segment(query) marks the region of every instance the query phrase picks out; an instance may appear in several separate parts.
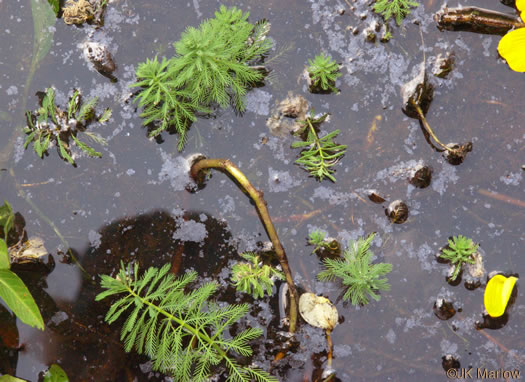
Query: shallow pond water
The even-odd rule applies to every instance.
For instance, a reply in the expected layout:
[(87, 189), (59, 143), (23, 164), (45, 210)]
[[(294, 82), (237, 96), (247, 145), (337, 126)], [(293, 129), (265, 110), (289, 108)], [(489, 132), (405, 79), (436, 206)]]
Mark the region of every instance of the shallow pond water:
[[(268, 238), (249, 199), (223, 174), (215, 172), (205, 188), (193, 194), (185, 190), (188, 179), (185, 157), (198, 151), (211, 158), (230, 158), (263, 193), (299, 287), (335, 300), (342, 322), (334, 329), (334, 368), (340, 381), (445, 381), (441, 358), (451, 354), (465, 367), (522, 371), (525, 360), (525, 306), (519, 293), (505, 325), (497, 330), (476, 330), (476, 321), (482, 321), (484, 286), (473, 291), (446, 283), (447, 265), (436, 263), (435, 255), (451, 236), (461, 234), (473, 239), (485, 251), (485, 269), (522, 274), (525, 266), (524, 195), (525, 134), (523, 74), (512, 72), (496, 52), (500, 37), (463, 32), (439, 32), (432, 16), (443, 5), (435, 0), (422, 1), (401, 26), (392, 28), (393, 38), (387, 43), (365, 41), (364, 29), (381, 19), (371, 12), (368, 2), (331, 0), (243, 1), (110, 1), (103, 28), (69, 26), (59, 18), (53, 27), (53, 44), (30, 79), (33, 45), (31, 0), (0, 1), (0, 69), (0, 196), (24, 217), (27, 235), (42, 237), (56, 265), (50, 274), (30, 287), (42, 311), (47, 330), (41, 333), (18, 322), (21, 352), (3, 351), (0, 371), (33, 381), (52, 363), (59, 363), (73, 380), (165, 380), (150, 370), (147, 359), (125, 354), (119, 341), (119, 329), (102, 322), (107, 306), (94, 304), (94, 295), (99, 292), (98, 274), (114, 272), (121, 259), (159, 266), (178, 256), (181, 270), (196, 269), (201, 277), (219, 279), (225, 287), (221, 299), (240, 302), (243, 298), (225, 283), (238, 252), (254, 249)], [(148, 139), (129, 89), (137, 64), (157, 55), (170, 57), (174, 52), (172, 45), (188, 25), (196, 26), (224, 3), (249, 11), (251, 22), (264, 18), (271, 22), (270, 36), (275, 44), (267, 62), (272, 71), (264, 86), (249, 91), (247, 112), (240, 116), (231, 109), (218, 110), (212, 118), (199, 118), (191, 128), (184, 152), (176, 152), (177, 136), (163, 133), (161, 141)], [(30, 149), (23, 151), (24, 111), (37, 108), (36, 92), (54, 85), (58, 104), (64, 105), (73, 87), (87, 96), (99, 96), (99, 106), (113, 108), (111, 121), (95, 130), (109, 141), (98, 160), (80, 156), (75, 168), (59, 158), (54, 147), (42, 161)], [(338, 300), (341, 291), (336, 284), (315, 281), (321, 266), (305, 238), (317, 228), (345, 242), (377, 231), (372, 248), (378, 260), (392, 263), (391, 291), (381, 293), (381, 301), (357, 308)], [(271, 135), (265, 123), (274, 108), (290, 92), (304, 96), (317, 112), (330, 112), (330, 121), (320, 128), (325, 131), (342, 130), (336, 141), (349, 147), (336, 169), (337, 183), (316, 181), (294, 163), (299, 151), (289, 148), (294, 138)], [(454, 51), (457, 64), (447, 79), (430, 78), (437, 88), (427, 118), (443, 142), (473, 141), (473, 150), (460, 166), (452, 166), (427, 143), (418, 122), (403, 115), (399, 87), (415, 75), (425, 53), (428, 61)], [(317, 381), (326, 365), (327, 348), (323, 332), (302, 323), (297, 334), (299, 345), (272, 369), (282, 381)], [(301, 75), (308, 60), (324, 50), (342, 64), (337, 95), (310, 94)], [(279, 292), (257, 304), (248, 321), (265, 328), (268, 340), (255, 344), (256, 362), (268, 371), (276, 349), (271, 345), (279, 330)], [(80, 45), (88, 39), (107, 43), (116, 62), (116, 83), (98, 73), (83, 59)], [(419, 190), (408, 183), (406, 169), (423, 162), (434, 170), (431, 186)], [(383, 212), (389, 201), (404, 199), (411, 213), (405, 223), (392, 225)], [(431, 308), (438, 297), (450, 299), (458, 312), (449, 321), (438, 320)], [(513, 9), (491, 0), (476, 1), (474, 5), (510, 13)], [(387, 198), (384, 205), (372, 203), (366, 196), (371, 188)], [(83, 268), (64, 260), (69, 248)]]

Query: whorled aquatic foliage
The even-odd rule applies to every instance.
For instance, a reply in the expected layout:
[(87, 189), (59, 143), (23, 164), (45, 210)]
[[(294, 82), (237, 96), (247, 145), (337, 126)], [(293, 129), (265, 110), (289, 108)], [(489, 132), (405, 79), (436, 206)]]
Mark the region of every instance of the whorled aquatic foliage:
[(250, 66), (261, 60), (271, 47), (271, 42), (265, 37), (269, 30), (269, 23), (263, 20), (254, 25), (246, 21), (250, 13), (244, 13), (235, 7), (229, 8), (223, 6), (215, 13), (216, 17), (205, 21), (197, 28), (189, 27), (182, 33), (180, 41), (173, 43), (177, 53), (174, 57), (160, 61), (156, 58), (139, 64), (136, 75), (138, 81), (131, 86), (142, 88), (137, 97), (139, 106), (145, 108), (141, 116), (145, 119), (143, 124), (158, 123), (157, 127), (149, 135), (156, 136), (173, 125), (180, 136), (178, 149), (182, 150), (187, 129), (195, 119), (195, 111), (210, 113), (209, 107), (216, 105), (227, 107), (231, 102), (239, 112), (245, 110), (244, 97), (249, 87), (262, 80), (264, 75), (256, 67)]
[(310, 58), (308, 61), (309, 65), (307, 68), (312, 84), (311, 89), (314, 92), (319, 90), (333, 92), (337, 92), (338, 90), (334, 85), (337, 78), (342, 75), (339, 71), (339, 66), (332, 58), (324, 53), (316, 56), (313, 61)]
[(270, 49), (271, 43), (264, 38), (266, 33), (259, 34), (255, 33), (262, 28), (254, 29), (254, 25), (246, 21), (249, 15), (234, 7), (229, 9), (221, 5), (220, 11), (216, 13), (216, 18), (205, 21), (198, 28), (188, 27), (182, 35), (180, 40), (174, 44), (177, 55), (173, 63), (174, 81), (176, 86), (188, 89), (199, 103), (205, 105), (216, 103), (223, 107), (227, 107), (231, 99), (236, 108), (240, 111), (245, 110), (244, 99), (247, 88), (262, 79), (262, 74), (247, 64), (258, 59)]
[(392, 270), (392, 265), (387, 263), (377, 263), (373, 264), (371, 261), (373, 254), (369, 249), (371, 243), (375, 235), (373, 232), (366, 239), (360, 238), (356, 241), (351, 241), (348, 248), (344, 252), (344, 259), (331, 259), (327, 258), (323, 260), (324, 270), (318, 274), (319, 281), (331, 281), (340, 280), (346, 289), (342, 299), (347, 300), (351, 300), (352, 305), (365, 305), (369, 303), (369, 297), (378, 302), (381, 298), (377, 291), (388, 291), (390, 288), (387, 278), (381, 278)]
[(226, 367), (229, 381), (247, 382), (254, 380), (262, 382), (278, 380), (260, 369), (239, 365), (234, 354), (247, 357), (254, 352), (248, 343), (262, 334), (262, 330), (258, 328), (249, 328), (234, 336), (230, 332), (231, 326), (249, 311), (249, 304), (232, 305), (215, 303), (210, 299), (219, 286), (216, 282), (210, 282), (197, 287), (192, 287), (190, 292), (185, 292), (197, 278), (196, 272), (187, 272), (184, 276), (177, 278), (169, 272), (171, 265), (167, 264), (160, 269), (151, 267), (140, 276), (138, 264), (127, 268), (122, 262), (119, 274), (114, 278), (107, 275), (102, 275), (101, 287), (107, 290), (96, 296), (97, 301), (110, 296), (119, 295), (119, 299), (112, 304), (105, 318), (110, 325), (123, 315), (127, 316), (121, 332), (121, 339), (127, 352), (134, 348), (139, 354), (145, 354), (153, 360), (153, 369), (171, 375), (175, 381), (208, 381), (214, 370), (220, 363)]
[(150, 132), (150, 136), (156, 136), (173, 125), (179, 135), (179, 143), (178, 147), (181, 151), (185, 142), (187, 129), (190, 124), (195, 121), (195, 110), (204, 111), (206, 110), (198, 104), (189, 91), (180, 89), (174, 81), (172, 67), (173, 59), (168, 60), (164, 57), (160, 63), (156, 56), (153, 60), (148, 60), (144, 63), (139, 64), (136, 73), (138, 82), (130, 86), (139, 87), (143, 89), (137, 94), (138, 105), (144, 109), (140, 116), (144, 119), (143, 124), (147, 125), (154, 122), (160, 123), (160, 125)]

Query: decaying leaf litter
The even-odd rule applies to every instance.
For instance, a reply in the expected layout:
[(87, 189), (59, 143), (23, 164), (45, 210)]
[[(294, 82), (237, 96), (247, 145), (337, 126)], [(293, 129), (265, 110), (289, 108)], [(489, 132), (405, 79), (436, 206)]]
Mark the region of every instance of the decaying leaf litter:
[[(486, 163), (477, 160), (476, 150), (480, 150), (480, 154), (490, 152), (489, 159), (505, 158), (513, 150), (517, 150), (519, 146), (513, 139), (519, 139), (518, 124), (512, 129), (501, 130), (508, 134), (500, 134), (501, 140), (494, 141), (482, 138), (489, 136), (486, 126), (496, 126), (496, 131), (503, 128), (497, 124), (501, 116), (496, 119), (493, 113), (483, 112), (476, 119), (483, 128), (482, 131), (471, 123), (463, 123), (469, 119), (459, 112), (447, 114), (442, 107), (453, 104), (448, 100), (458, 93), (457, 104), (464, 105), (469, 111), (476, 105), (491, 105), (498, 108), (498, 103), (502, 104), (500, 111), (507, 113), (507, 123), (515, 124), (512, 110), (513, 100), (498, 94), (494, 87), (494, 81), (489, 78), (491, 86), (470, 78), (469, 65), (465, 57), (473, 59), (486, 49), (479, 40), (462, 35), (461, 39), (471, 43), (478, 47), (477, 53), (465, 51), (461, 44), (455, 45), (457, 35), (448, 37), (453, 41), (458, 59), (456, 68), (451, 72), (449, 82), (440, 83), (437, 88), (446, 87), (448, 92), (441, 90), (440, 97), (445, 97), (445, 103), (436, 96), (429, 113), (437, 112), (434, 117), (446, 120), (438, 124), (429, 122), (444, 142), (454, 139), (469, 138), (474, 137), (478, 140), (473, 142), (474, 151), (467, 156), (467, 161), (455, 169), (442, 161), (440, 155), (432, 156), (432, 151), (422, 139), (421, 129), (417, 121), (412, 123), (401, 114), (398, 99), (400, 84), (391, 85), (389, 76), (384, 76), (384, 67), (363, 70), (362, 75), (357, 64), (371, 61), (367, 54), (363, 57), (359, 56), (347, 65), (355, 67), (352, 74), (343, 71), (343, 93), (345, 97), (335, 96), (329, 99), (316, 98), (305, 92), (301, 93), (312, 102), (317, 111), (332, 113), (331, 120), (326, 128), (330, 130), (347, 126), (342, 133), (341, 143), (349, 144), (349, 150), (337, 168), (338, 186), (329, 185), (325, 182), (318, 184), (313, 179), (309, 182), (305, 181), (304, 174), (300, 168), (295, 169), (290, 165), (295, 159), (295, 153), (289, 150), (290, 140), (280, 141), (265, 133), (264, 126), (265, 116), (248, 111), (242, 119), (226, 113), (233, 122), (225, 122), (220, 118), (215, 121), (209, 121), (210, 129), (205, 125), (192, 128), (191, 133), (198, 134), (204, 139), (203, 144), (212, 139), (217, 143), (212, 157), (227, 157), (231, 152), (231, 143), (220, 143), (225, 136), (234, 144), (239, 145), (249, 137), (254, 143), (253, 156), (243, 155), (240, 149), (235, 153), (242, 164), (241, 169), (248, 174), (260, 172), (262, 179), (257, 181), (256, 187), (266, 191), (270, 187), (270, 183), (274, 181), (270, 174), (277, 174), (281, 182), (274, 192), (265, 192), (265, 198), (272, 210), (279, 208), (276, 217), (303, 214), (320, 207), (330, 213), (332, 217), (322, 216), (308, 221), (301, 227), (296, 228), (297, 232), (291, 232), (291, 227), (281, 238), (288, 252), (300, 251), (307, 256), (311, 248), (304, 252), (305, 239), (312, 228), (318, 227), (337, 235), (343, 241), (351, 237), (355, 238), (372, 230), (379, 231), (384, 249), (382, 255), (397, 260), (398, 269), (406, 269), (398, 278), (404, 277), (411, 281), (422, 279), (433, 286), (423, 293), (428, 297), (435, 296), (443, 285), (443, 276), (438, 273), (445, 268), (434, 264), (431, 260), (432, 253), (447, 242), (437, 238), (436, 234), (444, 238), (462, 232), (479, 240), (483, 236), (491, 239), (482, 240), (482, 245), (491, 258), (495, 248), (506, 259), (513, 258), (512, 253), (516, 253), (517, 249), (512, 247), (513, 240), (501, 240), (514, 232), (519, 232), (518, 228), (512, 228), (511, 222), (503, 224), (499, 216), (505, 213), (516, 217), (516, 211), (504, 202), (478, 192), (474, 185), (474, 199), (466, 198), (461, 190), (466, 190), (473, 185), (471, 175), (481, 180), (479, 190), (487, 190), (516, 199), (522, 199), (513, 183), (520, 184), (520, 163), (514, 163), (520, 159), (514, 157), (507, 161), (508, 165), (502, 172), (492, 176), (486, 174)], [(129, 126), (120, 119), (122, 115), (118, 115), (115, 126), (108, 127), (103, 135), (110, 137), (116, 131), (113, 141), (115, 145), (123, 135), (131, 131), (130, 141), (134, 142), (137, 147), (144, 147), (144, 156), (127, 166), (122, 161), (126, 156), (126, 150), (116, 147), (109, 149), (101, 161), (111, 152), (117, 161), (113, 165), (110, 156), (107, 162), (92, 164), (86, 160), (83, 165), (91, 170), (79, 177), (76, 172), (70, 172), (67, 177), (81, 180), (79, 185), (69, 184), (69, 195), (81, 194), (86, 188), (87, 182), (94, 184), (106, 184), (105, 189), (98, 187), (101, 198), (105, 195), (114, 203), (115, 207), (110, 206), (109, 213), (105, 213), (106, 207), (99, 209), (93, 203), (76, 206), (72, 205), (70, 209), (77, 212), (73, 219), (77, 222), (85, 220), (84, 229), (97, 231), (101, 221), (111, 220), (111, 216), (121, 216), (122, 211), (133, 214), (140, 210), (145, 211), (157, 207), (154, 202), (146, 202), (125, 191), (126, 187), (121, 185), (138, 185), (137, 176), (142, 173), (150, 181), (158, 183), (139, 187), (148, 195), (159, 198), (168, 204), (182, 192), (177, 190), (177, 173), (168, 174), (168, 170), (178, 163), (177, 155), (165, 146), (174, 144), (174, 140), (169, 141), (170, 137), (165, 137), (166, 143), (160, 146), (164, 155), (156, 147), (153, 152), (150, 146), (142, 141), (145, 132), (139, 130), (140, 120), (134, 120), (134, 129), (115, 130), (116, 125)], [(424, 300), (407, 290), (405, 295), (413, 297), (401, 310), (409, 309), (405, 313), (401, 312), (394, 302), (402, 301), (403, 284), (390, 278), (391, 283), (399, 288), (385, 296), (378, 306), (355, 311), (348, 308), (344, 325), (358, 337), (351, 340), (347, 338), (341, 340), (340, 344), (350, 344), (340, 349), (341, 359), (334, 359), (334, 367), (338, 368), (337, 362), (347, 362), (350, 356), (344, 357), (345, 351), (353, 351), (352, 359), (363, 353), (357, 351), (359, 344), (371, 350), (367, 355), (374, 354), (374, 360), (363, 360), (362, 367), (352, 370), (352, 375), (365, 377), (367, 364), (376, 366), (378, 358), (381, 364), (400, 373), (405, 364), (376, 346), (365, 337), (355, 333), (360, 327), (369, 336), (375, 334), (387, 336), (387, 341), (383, 340), (386, 346), (392, 340), (396, 346), (403, 346), (406, 341), (406, 354), (412, 354), (408, 346), (411, 342), (403, 337), (416, 333), (425, 333), (430, 340), (439, 344), (436, 354), (425, 353), (426, 362), (412, 363), (416, 372), (434, 375), (430, 365), (435, 365), (434, 371), (440, 370), (440, 358), (447, 350), (453, 352), (455, 343), (461, 349), (461, 344), (455, 335), (442, 337), (426, 330), (436, 324), (432, 315), (430, 302), (426, 311), (418, 311)], [(246, 247), (257, 242), (258, 224), (254, 216), (243, 214), (242, 209), (250, 209), (243, 196), (236, 196), (238, 190), (221, 183), (211, 191), (209, 186), (198, 196), (206, 201), (199, 202), (192, 200), (188, 201), (190, 208), (203, 211), (210, 211), (215, 216), (221, 216), (227, 221), (234, 238), (241, 241), (240, 245)], [(391, 226), (381, 210), (371, 204), (365, 204), (355, 194), (365, 197), (364, 189), (376, 188), (390, 200), (401, 199), (406, 201), (411, 212), (409, 220), (403, 225)], [(409, 187), (405, 175), (421, 158), (433, 167), (433, 179), (429, 187), (420, 191)], [(397, 36), (394, 29), (394, 38), (386, 48), (391, 48), (393, 62), (404, 55), (395, 50), (401, 45), (405, 50), (417, 47), (417, 28), (407, 22), (407, 40), (402, 40), (403, 36)], [(287, 81), (282, 75), (280, 82), (284, 88), (281, 94), (267, 87), (258, 89), (263, 100), (268, 95), (272, 96), (267, 108), (275, 101), (284, 98), (288, 90), (302, 91), (291, 81)], [(345, 53), (345, 48), (330, 47), (333, 30), (327, 23), (319, 33), (328, 51), (339, 61), (347, 62), (342, 58), (350, 58)], [(324, 4), (327, 9), (322, 13), (316, 12), (315, 4), (311, 4), (311, 12), (306, 20), (311, 31), (316, 17), (320, 20), (331, 20), (332, 12), (336, 15), (336, 4)], [(465, 294), (457, 288), (442, 291), (459, 295), (465, 298), (456, 298), (463, 304), (473, 303), (469, 312), (462, 315), (470, 321), (475, 318), (477, 296)], [(375, 143), (367, 152), (361, 149), (371, 122), (379, 112), (385, 116), (374, 133)], [(512, 332), (517, 329), (513, 317), (504, 329), (498, 342), (504, 344), (507, 349), (512, 349), (512, 336), (507, 337), (505, 330)], [(386, 305), (389, 309), (390, 324), (385, 325), (370, 318), (370, 312), (383, 310)], [(426, 44), (437, 50), (434, 39), (448, 38), (432, 30), (428, 20), (425, 33)], [(149, 165), (152, 175), (140, 170), (147, 152), (150, 157), (155, 152), (157, 166)], [(121, 187), (110, 186), (109, 173), (105, 176), (100, 174), (111, 164), (115, 168), (111, 174), (119, 176)], [(421, 54), (414, 54), (412, 65), (399, 66), (407, 69), (402, 73), (403, 82), (410, 80), (410, 70), (421, 61)], [(49, 176), (41, 177), (30, 176), (35, 170), (23, 170), (25, 183), (36, 183), (48, 180)], [(272, 37), (277, 40), (285, 38), (280, 34), (291, 36), (289, 31), (275, 31), (275, 24), (279, 19), (279, 15), (272, 15), (269, 19), (273, 18)], [(84, 246), (86, 234), (69, 232), (66, 228), (66, 236), (79, 237), (71, 242), (79, 248)], [(512, 79), (506, 75), (503, 67), (495, 67), (496, 75), (492, 71), (491, 76), (498, 77), (498, 81), (512, 83)], [(339, 20), (344, 17), (350, 18), (353, 27), (365, 22), (348, 10), (334, 23), (343, 23)], [(466, 217), (458, 213), (450, 219), (446, 211), (454, 210), (463, 205), (469, 207)], [(367, 80), (367, 70), (377, 70), (380, 87)], [(256, 124), (246, 132), (246, 137), (239, 133), (238, 127), (244, 126), (249, 118)], [(58, 172), (54, 177), (55, 181), (49, 184), (53, 187), (67, 173), (55, 162)], [(315, 256), (305, 260), (307, 272), (301, 272), (308, 278), (309, 269), (316, 269)], [(135, 57), (128, 62), (116, 60), (118, 65), (134, 65), (150, 53)], [(306, 62), (307, 57), (291, 58), (296, 63), (298, 76)], [(446, 121), (459, 122), (463, 126), (463, 130), (448, 130)], [(421, 17), (425, 28), (425, 14), (432, 15), (432, 11), (416, 9), (414, 15)], [(287, 194), (294, 192), (314, 207), (310, 207)], [(68, 199), (63, 197), (60, 201), (50, 202), (58, 208), (63, 208)], [(470, 340), (476, 342), (466, 324), (462, 330), (459, 324), (461, 334), (467, 333)], [(361, 45), (371, 53), (385, 47), (379, 46)], [(473, 94), (495, 94), (496, 99), (475, 97)], [(57, 223), (62, 232), (65, 228), (58, 215), (51, 218)], [(298, 37), (298, 41), (310, 41), (307, 30)], [(391, 132), (399, 136), (399, 140), (388, 140), (384, 137)], [(409, 225), (416, 223), (428, 228), (418, 227), (419, 237), (412, 233), (415, 227)], [(456, 223), (458, 231), (451, 232), (448, 224), (451, 220)], [(482, 359), (484, 353), (476, 350), (471, 359)], [(472, 87), (468, 97), (465, 92), (459, 89), (467, 84)], [(283, 72), (283, 66), (289, 71), (290, 63), (280, 67), (276, 65), (275, 72)], [(370, 322), (363, 326), (359, 319), (360, 316), (368, 318)], [(418, 317), (420, 321), (410, 325), (408, 317)], [(320, 341), (318, 347), (321, 360), (324, 341)], [(27, 154), (18, 162), (20, 166), (28, 161)], [(365, 12), (365, 5), (358, 4), (358, 11)], [(292, 15), (285, 10), (281, 10), (289, 19), (293, 19)], [(209, 5), (208, 15), (218, 7)], [(308, 56), (313, 57), (318, 51), (317, 46)], [(162, 186), (171, 189), (170, 193), (161, 191)], [(266, 136), (268, 141), (265, 146), (260, 142)], [(124, 89), (125, 87), (118, 84), (112, 89)], [(358, 111), (347, 110), (357, 104)], [(191, 17), (196, 17), (197, 12), (193, 7)], [(201, 4), (199, 11), (204, 14), (205, 7)], [(455, 77), (458, 73), (465, 77), (461, 80)], [(85, 85), (89, 96), (91, 84)], [(177, 38), (178, 33), (174, 32), (171, 42)], [(449, 136), (441, 137), (440, 132), (446, 134), (450, 132)], [(502, 211), (495, 211), (496, 206), (502, 207)], [(249, 162), (254, 155), (257, 162)], [(299, 182), (299, 186), (290, 186), (294, 182)], [(31, 188), (33, 196), (38, 188)], [(507, 354), (502, 348), (498, 346), (502, 354)], [(361, 82), (350, 86), (356, 79)], [(355, 40), (343, 39), (351, 44)], [(189, 219), (187, 224), (198, 221)], [(158, 12), (158, 20), (162, 20), (162, 16)], [(138, 26), (130, 24), (130, 30)], [(388, 65), (385, 73), (391, 73)], [(44, 209), (45, 213), (50, 214), (50, 210)], [(355, 51), (348, 46), (348, 52)], [(362, 90), (370, 87), (368, 93)], [(483, 341), (490, 341), (483, 335)], [(463, 312), (469, 311), (465, 305)], [(488, 60), (492, 66), (497, 64)], [(272, 167), (272, 173), (269, 172), (268, 167)], [(223, 196), (217, 198), (219, 191)], [(496, 236), (503, 228), (505, 231)], [(440, 7), (436, 4), (435, 12)], [(122, 45), (117, 50), (122, 52)], [(321, 106), (328, 102), (328, 107)], [(121, 196), (114, 196), (118, 191)], [(335, 330), (342, 330), (339, 325)], [(491, 90), (484, 93), (482, 89)], [(412, 35), (411, 43), (407, 43)], [(491, 268), (499, 264), (493, 263)], [(136, 8), (134, 12), (141, 13)], [(80, 62), (76, 65), (86, 65)], [(204, 151), (201, 146), (198, 151)], [(136, 174), (130, 174), (132, 169)], [(381, 109), (386, 105), (387, 110)], [(486, 208), (487, 203), (492, 207)], [(193, 25), (199, 24), (196, 20)], [(383, 64), (389, 60), (384, 59)], [(494, 57), (494, 52), (489, 50)], [(440, 229), (440, 234), (435, 233)], [(402, 254), (408, 259), (403, 259)], [(296, 30), (302, 30), (302, 26)], [(498, 332), (492, 333), (497, 336)], [(21, 171), (19, 167), (16, 172)], [(473, 344), (470, 349), (475, 348)]]

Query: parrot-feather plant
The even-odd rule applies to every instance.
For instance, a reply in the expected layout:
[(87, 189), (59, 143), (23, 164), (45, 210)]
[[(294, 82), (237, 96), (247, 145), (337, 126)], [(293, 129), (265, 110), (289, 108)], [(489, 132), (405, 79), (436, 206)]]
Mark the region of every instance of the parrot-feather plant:
[(285, 280), (284, 273), (270, 265), (263, 263), (259, 256), (251, 252), (247, 252), (240, 255), (247, 261), (239, 262), (232, 267), (232, 280), (238, 291), (250, 294), (256, 299), (259, 298), (263, 298), (265, 293), (272, 296), (274, 283), (274, 279)]
[(316, 56), (313, 61), (310, 58), (308, 61), (309, 65), (307, 69), (309, 75), (312, 83), (311, 89), (314, 90), (318, 89), (327, 92), (337, 92), (338, 90), (334, 85), (337, 78), (342, 75), (339, 71), (339, 66), (332, 58), (324, 53)]
[(210, 299), (219, 286), (216, 282), (209, 282), (197, 287), (192, 286), (191, 291), (185, 292), (197, 278), (196, 272), (188, 272), (178, 279), (170, 273), (170, 263), (159, 269), (151, 267), (140, 276), (138, 264), (128, 268), (122, 263), (117, 277), (102, 275), (101, 286), (106, 290), (95, 297), (98, 301), (110, 296), (119, 295), (108, 311), (105, 319), (109, 324), (114, 323), (120, 316), (126, 316), (121, 333), (125, 350), (129, 352), (134, 348), (138, 353), (148, 355), (153, 360), (153, 369), (172, 376), (176, 382), (207, 381), (219, 365), (225, 366), (228, 376), (228, 381), (247, 382), (254, 380), (261, 382), (273, 382), (277, 380), (269, 374), (260, 369), (240, 365), (234, 355), (249, 357), (253, 352), (249, 342), (263, 334), (260, 328), (249, 328), (234, 336), (230, 332), (231, 326), (249, 311), (249, 304), (232, 305), (215, 303)]
[(318, 274), (319, 281), (334, 281), (339, 279), (346, 288), (343, 298), (345, 300), (351, 300), (352, 305), (365, 305), (369, 303), (369, 297), (376, 301), (380, 301), (380, 295), (376, 293), (379, 291), (388, 291), (390, 288), (387, 278), (380, 278), (392, 270), (392, 265), (387, 263), (371, 263), (373, 254), (369, 249), (375, 234), (371, 233), (366, 239), (360, 238), (356, 241), (351, 241), (348, 248), (344, 252), (344, 259), (331, 259), (327, 258), (323, 260), (324, 270)]
[(144, 108), (142, 115), (145, 125), (156, 122), (157, 126), (149, 135), (156, 136), (171, 126), (175, 127), (180, 139), (178, 149), (182, 150), (187, 129), (195, 119), (195, 111), (209, 113), (211, 106), (227, 107), (231, 102), (240, 113), (245, 110), (244, 96), (250, 87), (263, 79), (263, 75), (256, 65), (271, 48), (271, 41), (265, 38), (269, 30), (269, 23), (263, 20), (254, 25), (248, 22), (249, 13), (245, 13), (235, 7), (229, 8), (221, 6), (215, 17), (202, 22), (198, 28), (188, 27), (182, 34), (180, 40), (174, 43), (176, 55), (169, 59), (163, 59), (160, 63), (156, 58), (140, 64), (137, 69), (137, 82), (131, 86), (142, 88), (137, 97), (140, 107)]
[(50, 87), (40, 96), (40, 108), (33, 112), (26, 112), (27, 125), (24, 131), (27, 135), (24, 146), (25, 149), (32, 142), (35, 153), (41, 158), (53, 144), (57, 146), (60, 156), (74, 166), (75, 162), (71, 154), (70, 139), (81, 150), (91, 157), (102, 157), (101, 153), (96, 151), (86, 143), (80, 140), (79, 136), (81, 132), (96, 142), (103, 145), (107, 142), (95, 133), (86, 131), (87, 126), (94, 120), (100, 123), (106, 122), (111, 116), (111, 109), (106, 109), (101, 116), (96, 116), (95, 107), (99, 98), (95, 97), (83, 103), (79, 90), (74, 90), (73, 94), (69, 100), (66, 111), (58, 107), (55, 103), (55, 90)]
[(473, 256), (477, 251), (479, 245), (474, 243), (472, 240), (461, 235), (457, 235), (448, 240), (448, 249), (444, 248), (440, 257), (445, 260), (449, 260), (453, 266), (454, 264), (454, 270), (451, 276), (451, 281), (455, 281), (465, 263), (475, 264), (475, 260)]
[(339, 134), (340, 130), (336, 130), (320, 137), (315, 127), (327, 119), (328, 114), (324, 114), (320, 117), (316, 118), (313, 109), (310, 115), (303, 121), (298, 121), (302, 127), (297, 133), (297, 135), (306, 136), (305, 140), (297, 141), (292, 143), (292, 148), (302, 148), (299, 159), (295, 163), (302, 165), (307, 172), (322, 181), (325, 177), (336, 183), (335, 177), (333, 175), (335, 171), (331, 168), (335, 166), (346, 151), (346, 145), (338, 145), (332, 140)]
[(415, 1), (407, 0), (377, 0), (373, 7), (373, 11), (383, 16), (383, 17), (387, 22), (392, 16), (395, 20), (397, 25), (401, 25), (403, 19), (410, 13), (410, 9), (414, 7), (418, 7), (419, 3)]

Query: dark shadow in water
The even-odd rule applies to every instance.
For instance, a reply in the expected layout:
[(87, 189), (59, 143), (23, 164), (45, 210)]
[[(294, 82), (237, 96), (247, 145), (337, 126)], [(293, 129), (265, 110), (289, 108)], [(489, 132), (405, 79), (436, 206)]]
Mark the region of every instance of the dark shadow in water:
[[(89, 248), (83, 256), (82, 265), (93, 278), (84, 280), (76, 302), (68, 308), (61, 307), (70, 318), (53, 327), (54, 333), (53, 343), (57, 344), (54, 350), (54, 357), (69, 375), (74, 375), (77, 381), (119, 381), (146, 380), (150, 381), (165, 380), (160, 374), (142, 373), (148, 358), (139, 356), (132, 352), (126, 355), (120, 340), (120, 329), (123, 323), (122, 319), (110, 326), (103, 321), (113, 299), (106, 299), (95, 303), (95, 296), (102, 291), (97, 275), (104, 274), (115, 275), (122, 261), (126, 264), (137, 261), (143, 271), (151, 266), (160, 267), (167, 263), (171, 263), (173, 273), (181, 274), (190, 269), (195, 269), (199, 275), (219, 279), (218, 275), (229, 260), (237, 257), (237, 251), (231, 240), (231, 233), (226, 229), (226, 224), (200, 212), (187, 212), (181, 217), (175, 217), (164, 210), (157, 210), (146, 214), (120, 219), (100, 229), (100, 245), (96, 248)], [(192, 220), (204, 224), (208, 235), (204, 242), (198, 243), (173, 239), (173, 235), (184, 221)], [(221, 301), (228, 299), (230, 303), (236, 302), (234, 288), (230, 286), (222, 289), (216, 296)]]

